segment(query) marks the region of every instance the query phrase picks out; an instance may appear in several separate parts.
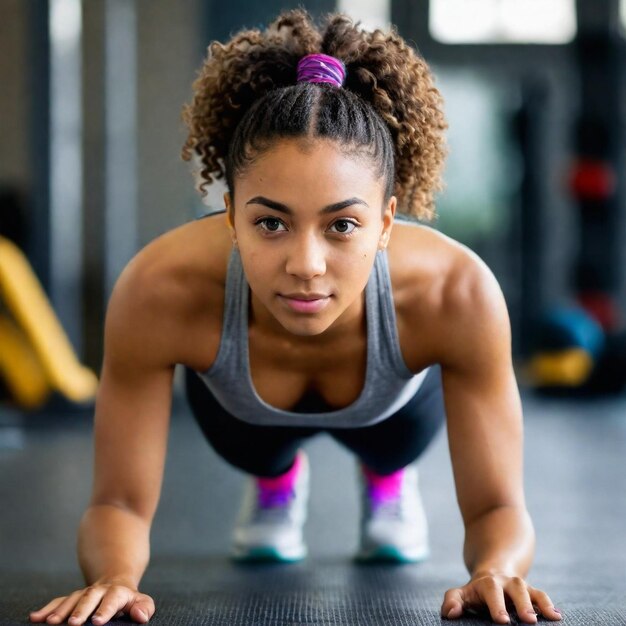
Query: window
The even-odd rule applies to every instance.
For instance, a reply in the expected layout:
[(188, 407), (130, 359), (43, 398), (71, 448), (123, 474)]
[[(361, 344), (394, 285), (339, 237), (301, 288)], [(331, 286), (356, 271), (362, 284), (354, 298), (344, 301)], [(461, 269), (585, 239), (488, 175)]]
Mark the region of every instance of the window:
[(576, 21), (575, 0), (430, 0), (429, 27), (431, 34), (436, 40), (450, 44), (469, 43), (473, 44), (500, 43), (514, 43), (561, 44), (570, 42), (576, 34)]
[(390, 24), (391, 0), (338, 0), (337, 5), (337, 10), (346, 13), (352, 17), (357, 21), (361, 21), (362, 27), (368, 30), (373, 30), (377, 28), (384, 30), (389, 30)]
[(445, 108), (449, 126), (447, 137), (449, 152), (444, 173), (445, 189), (437, 198), (438, 221), (437, 228), (456, 239), (472, 245), (484, 238), (493, 238), (507, 231), (512, 216), (511, 198), (520, 183), (521, 167), (516, 146), (512, 144), (509, 128), (511, 114), (507, 83), (497, 83), (485, 76), (461, 70), (436, 68), (437, 84), (445, 100)]

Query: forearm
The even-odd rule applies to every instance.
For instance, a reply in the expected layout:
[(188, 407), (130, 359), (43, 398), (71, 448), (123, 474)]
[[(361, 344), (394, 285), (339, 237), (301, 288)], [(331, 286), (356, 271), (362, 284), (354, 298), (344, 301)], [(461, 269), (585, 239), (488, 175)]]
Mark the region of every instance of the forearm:
[(111, 505), (94, 505), (87, 509), (80, 523), (78, 535), (78, 557), (80, 566), (87, 585), (92, 584), (98, 580), (118, 580), (137, 588), (149, 561), (150, 551), (149, 540), (150, 524), (133, 512)]
[(530, 568), (534, 553), (535, 543), (535, 532), (530, 516), (526, 510), (518, 507), (499, 507), (488, 512), (475, 520), (466, 529), (464, 552), (465, 563), (472, 577), (485, 573), (504, 573), (525, 578)]

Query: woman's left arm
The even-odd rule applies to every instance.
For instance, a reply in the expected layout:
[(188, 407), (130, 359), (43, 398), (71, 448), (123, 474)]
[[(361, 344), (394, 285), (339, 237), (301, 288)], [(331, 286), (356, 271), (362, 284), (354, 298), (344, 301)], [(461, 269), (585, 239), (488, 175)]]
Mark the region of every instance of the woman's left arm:
[(459, 618), (466, 609), (486, 609), (497, 624), (510, 622), (507, 605), (515, 609), (522, 622), (537, 623), (535, 610), (548, 619), (559, 620), (561, 616), (545, 593), (528, 585), (525, 580), (533, 558), (535, 542), (534, 528), (526, 507), (523, 484), (523, 428), (521, 403), (512, 365), (510, 323), (504, 297), (493, 275), (481, 261), (475, 259), (450, 283), (443, 300), (442, 376), (447, 419), (448, 438), (458, 501), (465, 527), (464, 560), (472, 578), (465, 586), (446, 591), (442, 609), (442, 617)]

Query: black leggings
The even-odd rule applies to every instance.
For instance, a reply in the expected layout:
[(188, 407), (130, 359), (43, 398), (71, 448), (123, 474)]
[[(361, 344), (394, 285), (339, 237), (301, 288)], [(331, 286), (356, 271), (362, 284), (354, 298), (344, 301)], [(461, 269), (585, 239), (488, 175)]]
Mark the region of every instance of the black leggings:
[(419, 457), (434, 438), (445, 419), (440, 367), (434, 365), (427, 374), (419, 389), (404, 407), (386, 419), (371, 426), (351, 428), (295, 427), (255, 425), (236, 418), (224, 410), (201, 379), (188, 367), (185, 372), (185, 382), (187, 398), (195, 418), (213, 449), (230, 464), (252, 475), (271, 477), (280, 475), (291, 467), (298, 449), (305, 439), (322, 432), (327, 433), (354, 453), (360, 461), (377, 473), (389, 474), (407, 465)]

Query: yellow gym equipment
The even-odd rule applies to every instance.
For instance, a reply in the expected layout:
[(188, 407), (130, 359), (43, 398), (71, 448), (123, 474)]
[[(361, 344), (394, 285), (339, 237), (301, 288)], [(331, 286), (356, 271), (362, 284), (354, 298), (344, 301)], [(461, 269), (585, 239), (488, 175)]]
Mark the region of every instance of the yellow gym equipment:
[(554, 385), (554, 386), (575, 387), (583, 385), (589, 378), (593, 369), (594, 363), (592, 358), (588, 352), (579, 348), (570, 348), (570, 349), (537, 354), (532, 358), (526, 371), (526, 377), (532, 385), (540, 387)]
[(74, 403), (88, 403), (95, 398), (98, 382), (96, 375), (88, 368), (79, 363), (71, 345), (52, 308), (42, 287), (21, 250), (7, 238), (0, 236), (0, 297), (4, 311), (0, 308), (0, 375), (15, 402), (23, 408), (36, 408), (42, 405), (54, 390)]

